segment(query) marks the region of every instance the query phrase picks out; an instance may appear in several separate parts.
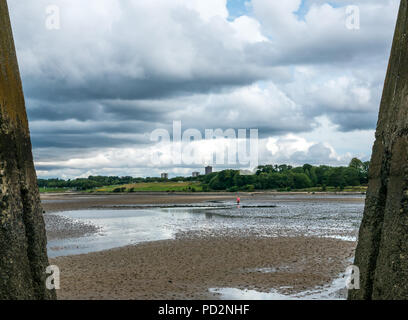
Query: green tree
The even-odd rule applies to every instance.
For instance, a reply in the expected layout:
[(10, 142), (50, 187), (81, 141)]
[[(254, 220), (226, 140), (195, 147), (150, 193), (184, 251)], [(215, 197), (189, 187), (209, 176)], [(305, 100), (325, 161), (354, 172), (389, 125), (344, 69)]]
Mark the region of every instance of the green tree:
[(342, 168), (333, 168), (329, 171), (328, 176), (328, 185), (336, 187), (343, 187), (347, 184), (346, 183), (345, 179), (342, 173)]
[(349, 168), (344, 168), (343, 173), (346, 185), (351, 186), (356, 186), (360, 185), (360, 171), (357, 169), (353, 167), (347, 167)]
[(297, 189), (302, 189), (311, 187), (312, 184), (309, 177), (306, 174), (302, 173), (294, 173), (293, 176), (294, 188)]
[(350, 161), (349, 166), (349, 167), (357, 169), (358, 171), (362, 170), (364, 165), (363, 166), (363, 162), (359, 159), (358, 158), (354, 158)]

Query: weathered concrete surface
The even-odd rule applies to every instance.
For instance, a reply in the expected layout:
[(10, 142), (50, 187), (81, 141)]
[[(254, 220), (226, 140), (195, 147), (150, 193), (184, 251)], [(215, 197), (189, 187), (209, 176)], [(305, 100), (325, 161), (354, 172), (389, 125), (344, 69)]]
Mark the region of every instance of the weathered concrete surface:
[(369, 174), (369, 184), (363, 221), (360, 229), (359, 240), (356, 253), (355, 264), (360, 268), (361, 278), (361, 289), (349, 291), (349, 299), (408, 299), (408, 0), (402, 0), (399, 13), (380, 109), (375, 141)]
[(32, 155), (28, 124), (26, 115), (24, 99), (11, 28), (6, 0), (0, 0), (0, 299), (46, 299), (55, 298), (55, 292), (45, 289), (45, 283), (46, 275), (45, 270), (48, 265), (45, 230)]

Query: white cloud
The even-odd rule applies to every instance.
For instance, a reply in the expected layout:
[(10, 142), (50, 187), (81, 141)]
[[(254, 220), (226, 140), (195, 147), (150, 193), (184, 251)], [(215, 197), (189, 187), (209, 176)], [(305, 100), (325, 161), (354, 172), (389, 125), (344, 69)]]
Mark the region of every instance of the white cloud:
[(266, 147), (268, 151), (270, 151), (273, 156), (277, 155), (288, 158), (296, 152), (307, 152), (312, 145), (313, 147), (313, 142), (307, 142), (304, 138), (291, 134), (286, 135), (286, 136), (278, 138), (269, 138)]
[(246, 43), (269, 42), (268, 38), (263, 35), (262, 32), (260, 23), (256, 20), (247, 16), (242, 16), (235, 19), (231, 24), (234, 29), (236, 33), (236, 37)]
[[(179, 1), (181, 4), (185, 4), (187, 7), (197, 11), (200, 15), (200, 16), (204, 21), (208, 21), (215, 17), (219, 17), (224, 19), (228, 19), (228, 11), (226, 7), (227, 3), (227, 0), (208, 0), (204, 1), (200, 0)], [(168, 0), (171, 2), (174, 0)]]

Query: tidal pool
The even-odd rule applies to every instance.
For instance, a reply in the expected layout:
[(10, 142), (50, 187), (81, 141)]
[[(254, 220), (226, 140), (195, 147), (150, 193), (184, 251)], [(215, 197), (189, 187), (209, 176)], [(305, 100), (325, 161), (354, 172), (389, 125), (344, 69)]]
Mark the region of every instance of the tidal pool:
[(343, 274), (329, 285), (319, 288), (298, 293), (297, 294), (287, 295), (281, 293), (277, 290), (273, 289), (269, 292), (261, 292), (254, 290), (244, 290), (233, 288), (213, 288), (209, 290), (212, 293), (219, 295), (222, 300), (343, 300), (347, 298), (346, 281)]

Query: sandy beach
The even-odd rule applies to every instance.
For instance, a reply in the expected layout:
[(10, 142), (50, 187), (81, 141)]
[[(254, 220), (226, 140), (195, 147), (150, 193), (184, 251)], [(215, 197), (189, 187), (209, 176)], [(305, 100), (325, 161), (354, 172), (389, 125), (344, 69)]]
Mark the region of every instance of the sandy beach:
[[(260, 292), (268, 292), (273, 288), (280, 288), (280, 292), (289, 295), (327, 285), (344, 272), (354, 254), (355, 242), (329, 238), (297, 236), (291, 237), (269, 237), (246, 233), (241, 235), (234, 233), (214, 234), (210, 235), (195, 232), (177, 234), (176, 239), (150, 242), (108, 250), (79, 255), (54, 258), (50, 262), (61, 267), (61, 288), (58, 292), (58, 299), (219, 299), (218, 294), (208, 291), (213, 288), (232, 288), (256, 290)], [(62, 225), (52, 217), (52, 212), (84, 209), (113, 208), (125, 205), (129, 206), (150, 205), (154, 206), (230, 200), (235, 196), (227, 193), (211, 194), (143, 194), (127, 195), (90, 195), (60, 194), (42, 195), (43, 206), (48, 216), (48, 237), (59, 238), (79, 236), (98, 231), (87, 224), (71, 226), (68, 221), (62, 221)], [(297, 197), (281, 195), (278, 200), (273, 194), (240, 194), (244, 202), (249, 199), (270, 202), (279, 205), (279, 201), (309, 201), (308, 195), (301, 194)], [(346, 201), (355, 202), (364, 200), (355, 197), (336, 199), (336, 195), (327, 195), (324, 201)], [(55, 227), (50, 227), (49, 221), (53, 221)]]

